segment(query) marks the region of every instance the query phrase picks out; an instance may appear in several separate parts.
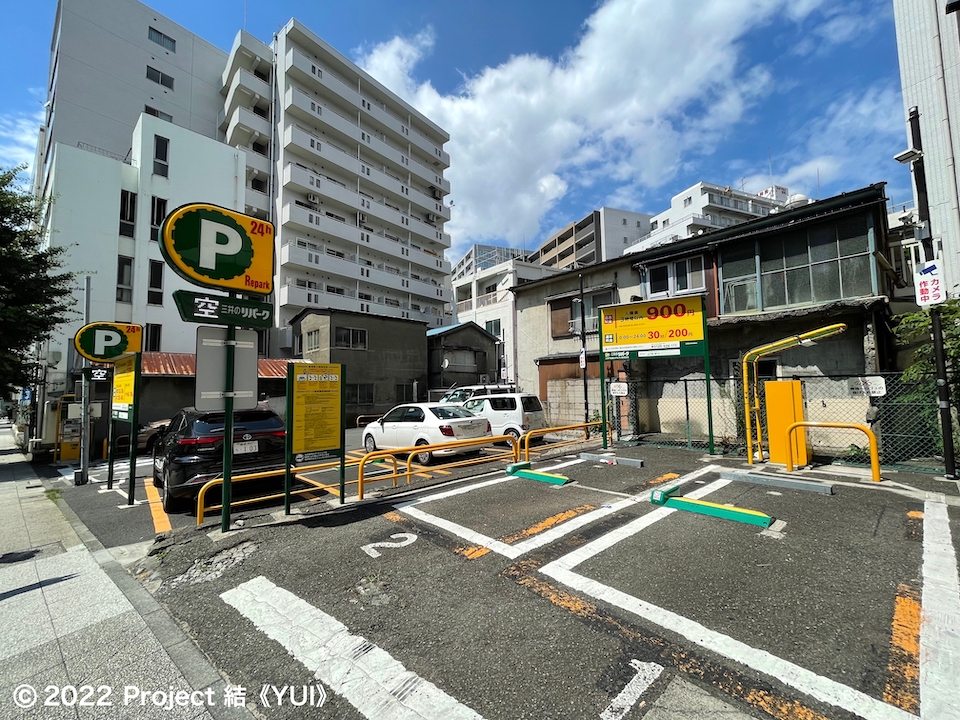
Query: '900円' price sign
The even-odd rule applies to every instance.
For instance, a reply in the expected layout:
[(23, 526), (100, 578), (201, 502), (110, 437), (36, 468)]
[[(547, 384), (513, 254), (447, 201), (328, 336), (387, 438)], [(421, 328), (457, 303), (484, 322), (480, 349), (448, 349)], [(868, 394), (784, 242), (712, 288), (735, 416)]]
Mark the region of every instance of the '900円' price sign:
[(627, 352), (636, 357), (701, 356), (705, 350), (704, 308), (702, 296), (682, 297), (605, 307), (600, 310), (604, 352)]

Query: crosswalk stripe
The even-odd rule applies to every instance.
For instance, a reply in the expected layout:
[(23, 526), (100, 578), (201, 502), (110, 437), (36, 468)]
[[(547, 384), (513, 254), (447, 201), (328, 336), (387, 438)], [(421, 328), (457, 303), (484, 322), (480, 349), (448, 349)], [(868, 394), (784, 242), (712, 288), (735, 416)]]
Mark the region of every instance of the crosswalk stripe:
[(266, 635), (277, 642), (334, 692), (343, 697), (368, 719), (377, 720), (388, 717), (397, 720), (483, 720), (479, 714), (406, 668), (387, 652), (360, 636), (351, 634), (346, 625), (260, 575), (220, 595), (221, 599), (236, 609)]

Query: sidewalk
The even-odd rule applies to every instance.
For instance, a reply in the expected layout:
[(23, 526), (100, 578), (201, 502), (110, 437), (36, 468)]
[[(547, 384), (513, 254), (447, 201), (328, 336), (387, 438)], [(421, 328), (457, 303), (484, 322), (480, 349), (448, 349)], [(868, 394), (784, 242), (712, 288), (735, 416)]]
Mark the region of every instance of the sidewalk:
[(47, 718), (116, 718), (201, 719), (252, 718), (247, 709), (224, 706), (225, 682), (170, 616), (89, 532), (53, 489), (47, 489), (16, 445), (12, 425), (0, 420), (0, 717)]

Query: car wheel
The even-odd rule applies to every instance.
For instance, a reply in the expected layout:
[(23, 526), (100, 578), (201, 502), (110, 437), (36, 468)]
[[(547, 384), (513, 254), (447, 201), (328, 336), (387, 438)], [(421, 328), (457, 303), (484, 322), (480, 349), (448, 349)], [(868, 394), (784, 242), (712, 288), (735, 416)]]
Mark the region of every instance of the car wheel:
[(511, 436), (516, 442), (518, 445), (521, 435), (515, 428), (510, 428), (505, 431), (505, 434)]
[(374, 452), (377, 448), (376, 443), (372, 435), (366, 435), (364, 438), (364, 447), (367, 453)]
[(162, 505), (164, 512), (168, 513), (177, 512), (181, 507), (180, 499), (173, 496), (169, 489), (169, 474), (164, 471), (162, 482), (163, 493), (162, 498)]
[[(424, 451), (413, 455), (417, 463), (424, 465), (428, 465), (431, 461), (433, 457), (431, 451)], [(417, 446), (423, 446), (430, 444), (425, 440), (421, 439), (414, 444)]]
[(157, 488), (163, 488), (163, 482), (162, 477), (158, 474), (156, 465), (157, 463), (157, 455), (156, 448), (154, 446), (152, 456), (153, 454), (153, 486)]

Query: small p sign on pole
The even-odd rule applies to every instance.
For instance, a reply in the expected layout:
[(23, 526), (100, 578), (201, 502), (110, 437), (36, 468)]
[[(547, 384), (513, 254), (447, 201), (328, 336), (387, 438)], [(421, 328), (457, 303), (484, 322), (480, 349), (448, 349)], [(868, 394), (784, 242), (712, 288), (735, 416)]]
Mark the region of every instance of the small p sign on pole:
[(118, 323), (98, 322), (86, 325), (77, 332), (74, 338), (74, 345), (80, 355), (94, 362), (111, 363), (124, 354), (141, 352), (143, 329), (142, 325)]

